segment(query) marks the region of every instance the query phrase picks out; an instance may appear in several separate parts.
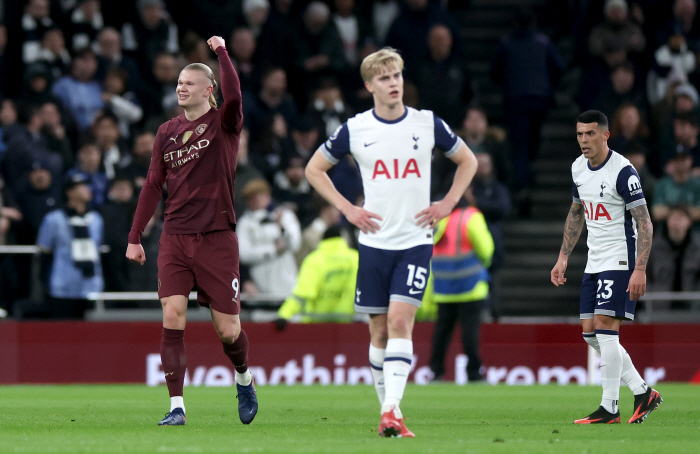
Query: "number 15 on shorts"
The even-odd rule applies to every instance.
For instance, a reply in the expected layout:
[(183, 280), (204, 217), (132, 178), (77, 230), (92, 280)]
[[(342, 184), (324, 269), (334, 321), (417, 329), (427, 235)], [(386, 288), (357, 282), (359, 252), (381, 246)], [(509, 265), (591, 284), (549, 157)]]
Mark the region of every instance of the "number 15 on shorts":
[(414, 292), (413, 288), (409, 289), (409, 293), (413, 294), (422, 292), (426, 285), (427, 281), (428, 270), (426, 268), (418, 266), (412, 264), (408, 264), (408, 276), (406, 284), (410, 287), (414, 287), (419, 290), (415, 291)]

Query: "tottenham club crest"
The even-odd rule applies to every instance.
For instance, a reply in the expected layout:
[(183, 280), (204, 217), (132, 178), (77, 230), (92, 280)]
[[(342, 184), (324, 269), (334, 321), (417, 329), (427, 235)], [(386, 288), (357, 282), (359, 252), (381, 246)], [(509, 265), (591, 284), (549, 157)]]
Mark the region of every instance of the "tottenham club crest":
[(201, 135), (206, 129), (208, 125), (206, 124), (201, 124), (195, 129), (195, 133), (198, 135)]
[(191, 131), (186, 131), (183, 136), (182, 139), (182, 143), (185, 144), (192, 135), (193, 132)]

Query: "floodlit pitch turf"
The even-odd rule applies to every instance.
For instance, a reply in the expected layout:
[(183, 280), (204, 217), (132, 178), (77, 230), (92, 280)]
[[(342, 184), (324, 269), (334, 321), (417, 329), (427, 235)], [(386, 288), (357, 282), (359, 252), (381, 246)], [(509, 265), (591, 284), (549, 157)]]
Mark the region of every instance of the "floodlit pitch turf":
[(403, 407), (408, 427), (417, 434), (415, 439), (382, 439), (377, 436), (378, 403), (372, 386), (296, 386), (258, 387), (260, 409), (256, 420), (248, 427), (238, 421), (235, 388), (185, 388), (188, 421), (185, 427), (158, 427), (156, 423), (168, 409), (167, 389), (163, 386), (155, 388), (137, 385), (79, 386), (0, 386), (0, 453), (239, 453), (262, 452), (289, 453), (561, 453), (700, 453), (700, 386), (681, 384), (658, 384), (664, 403), (641, 425), (625, 424), (632, 412), (633, 400), (628, 388), (621, 389), (622, 425), (573, 425), (572, 420), (586, 416), (598, 407), (601, 389), (594, 386), (529, 386), (517, 387), (478, 385), (462, 386), (443, 384), (427, 386), (409, 385)]

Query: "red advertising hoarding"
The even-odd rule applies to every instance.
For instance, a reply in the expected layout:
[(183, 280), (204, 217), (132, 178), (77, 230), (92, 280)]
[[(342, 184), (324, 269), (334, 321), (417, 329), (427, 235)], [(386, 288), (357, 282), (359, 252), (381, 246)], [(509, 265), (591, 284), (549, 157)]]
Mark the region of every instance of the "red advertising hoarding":
[[(0, 384), (35, 383), (143, 383), (154, 385), (164, 382), (159, 353), (161, 324), (149, 322), (6, 322), (0, 322)], [(290, 325), (284, 332), (277, 331), (272, 324), (251, 324), (243, 324), (250, 341), (249, 363), (259, 385), (298, 384), (371, 384), (371, 374), (368, 364), (368, 330), (365, 324)], [(578, 325), (484, 324), (481, 333), (481, 348), (486, 378), (489, 383), (528, 384), (557, 382), (587, 384), (587, 348)], [(661, 381), (700, 381), (700, 330), (697, 325), (686, 324), (626, 325), (622, 331), (621, 342), (629, 352), (642, 376), (651, 384)], [(194, 386), (230, 386), (233, 382), (233, 369), (222, 351), (221, 345), (211, 323), (189, 322), (185, 334), (188, 363), (186, 384)], [(418, 384), (427, 383), (431, 377), (428, 367), (432, 323), (418, 323), (414, 331), (414, 365), (409, 380)], [(468, 359), (461, 352), (456, 332), (446, 360), (446, 379), (462, 383), (466, 381), (464, 367)]]

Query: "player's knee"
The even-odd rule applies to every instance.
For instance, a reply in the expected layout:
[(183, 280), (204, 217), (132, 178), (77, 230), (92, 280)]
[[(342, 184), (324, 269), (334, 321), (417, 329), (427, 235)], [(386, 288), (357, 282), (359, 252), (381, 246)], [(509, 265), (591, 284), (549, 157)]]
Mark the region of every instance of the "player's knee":
[(233, 323), (229, 324), (226, 324), (226, 326), (217, 326), (216, 329), (217, 333), (222, 341), (231, 344), (235, 342), (240, 334), (241, 330), (240, 323)]
[(388, 321), (388, 333), (392, 334), (392, 337), (405, 337), (410, 336), (412, 329), (412, 324), (410, 321), (403, 318), (398, 318), (398, 317)]

